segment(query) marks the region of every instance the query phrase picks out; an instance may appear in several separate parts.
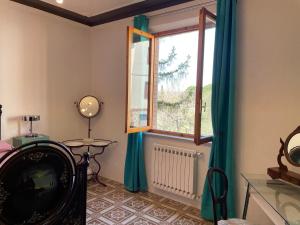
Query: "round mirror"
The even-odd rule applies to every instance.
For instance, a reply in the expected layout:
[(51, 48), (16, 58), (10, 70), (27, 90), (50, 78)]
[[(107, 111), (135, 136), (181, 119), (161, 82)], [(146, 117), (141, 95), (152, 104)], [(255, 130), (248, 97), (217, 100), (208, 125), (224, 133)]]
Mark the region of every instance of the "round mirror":
[(284, 151), (287, 159), (292, 165), (300, 167), (300, 129), (299, 131), (295, 130), (287, 139), (285, 145)]
[(84, 117), (88, 118), (92, 118), (96, 116), (100, 111), (100, 103), (96, 97), (92, 96), (86, 96), (82, 98), (79, 103), (78, 106), (79, 113)]

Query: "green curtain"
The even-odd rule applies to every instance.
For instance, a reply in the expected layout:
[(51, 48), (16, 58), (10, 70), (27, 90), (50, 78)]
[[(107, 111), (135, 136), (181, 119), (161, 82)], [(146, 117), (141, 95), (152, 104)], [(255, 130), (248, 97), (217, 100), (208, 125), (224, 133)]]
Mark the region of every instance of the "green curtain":
[(134, 27), (138, 29), (143, 31), (148, 32), (149, 22), (149, 20), (147, 16), (143, 15), (139, 15), (139, 16), (134, 17)]
[[(212, 91), (212, 119), (214, 135), (209, 165), (209, 167), (218, 167), (224, 170), (228, 178), (229, 185), (227, 202), (228, 208), (228, 218), (236, 217), (235, 200), (236, 191), (235, 188), (235, 163), (234, 140), (235, 100), (236, 60), (236, 0), (217, 0), (217, 14), (216, 33), (213, 76)], [(204, 219), (212, 220), (213, 219), (211, 198), (206, 179), (206, 181), (202, 198), (201, 215)], [(216, 190), (216, 194), (220, 194), (223, 189), (221, 179), (218, 175), (213, 181), (213, 186)]]
[[(142, 191), (147, 191), (147, 179), (146, 175), (144, 155), (143, 138), (143, 132), (128, 134), (128, 139), (127, 152), (125, 164), (124, 180), (124, 184), (126, 189), (133, 192)], [(149, 21), (147, 17), (143, 15), (134, 17), (134, 27), (144, 31), (148, 31), (148, 27)], [(143, 41), (140, 37), (139, 40), (133, 40), (136, 41)]]
[[(148, 32), (149, 21), (148, 17), (144, 16), (145, 15), (142, 15), (134, 17), (134, 27), (138, 29), (143, 31)], [(137, 42), (149, 40), (147, 38), (137, 35), (133, 35), (133, 42)]]
[(128, 143), (125, 167), (124, 184), (126, 188), (126, 189), (132, 192), (142, 191), (146, 191), (147, 189), (147, 181), (145, 168), (144, 157), (143, 139), (143, 135), (142, 131), (137, 133), (133, 133), (128, 135)]

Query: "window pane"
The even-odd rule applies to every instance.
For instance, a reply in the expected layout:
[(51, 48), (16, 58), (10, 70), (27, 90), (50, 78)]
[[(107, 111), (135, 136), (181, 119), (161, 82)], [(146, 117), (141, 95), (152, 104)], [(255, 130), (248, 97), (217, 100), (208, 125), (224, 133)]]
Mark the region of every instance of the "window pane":
[(130, 128), (141, 127), (146, 127), (148, 124), (148, 88), (150, 67), (149, 62), (149, 54), (150, 40), (135, 33), (133, 33), (132, 39), (132, 43), (130, 51), (131, 55), (130, 74), (130, 82), (129, 110), (130, 116)]
[(215, 31), (215, 23), (207, 18), (205, 33), (204, 46), (204, 50), (203, 73), (203, 80), (202, 85), (203, 83), (202, 96), (202, 105), (201, 126), (201, 136), (209, 136), (213, 135), (211, 115), (211, 107), (212, 85), (213, 63), (214, 53)]
[(157, 71), (155, 75), (154, 94), (153, 128), (161, 130), (191, 134), (194, 134), (195, 108), (195, 100), (196, 78), (197, 70), (198, 48), (198, 31), (194, 31), (170, 36), (162, 37), (157, 40), (158, 53), (157, 57)]

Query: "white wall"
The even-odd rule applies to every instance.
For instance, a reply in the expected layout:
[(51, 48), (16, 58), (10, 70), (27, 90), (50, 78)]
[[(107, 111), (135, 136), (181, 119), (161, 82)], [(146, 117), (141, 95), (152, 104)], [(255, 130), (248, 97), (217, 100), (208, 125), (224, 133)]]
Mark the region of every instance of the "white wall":
[[(4, 139), (19, 134), (19, 127), (15, 117), (29, 113), (41, 114), (42, 120), (39, 124), (39, 131), (49, 134), (55, 138), (62, 139), (85, 135), (86, 124), (74, 109), (73, 101), (89, 92), (101, 98), (104, 102), (102, 114), (93, 120), (93, 136), (117, 140), (119, 143), (109, 149), (101, 158), (103, 165), (103, 176), (122, 182), (126, 152), (127, 136), (124, 132), (125, 120), (126, 30), (126, 26), (132, 24), (132, 19), (126, 19), (96, 27), (91, 30), (81, 25), (5, 0), (0, 0), (0, 103), (4, 105), (3, 131)], [(285, 138), (300, 122), (298, 101), (300, 93), (300, 68), (299, 64), (300, 52), (299, 10), (300, 4), (298, 0), (283, 1), (279, 0), (238, 0), (238, 56), (237, 85), (236, 156), (239, 190), (239, 202), (242, 206), (243, 185), (239, 172), (254, 173), (266, 173), (267, 167), (276, 166), (276, 158), (279, 147), (279, 137)], [(190, 142), (147, 135), (145, 144), (147, 175), (151, 178), (151, 150), (153, 143), (157, 142), (190, 148), (196, 148), (206, 154), (203, 166), (207, 164), (209, 146), (196, 147)], [(169, 18), (151, 17), (151, 29), (158, 30), (159, 21), (169, 21)], [(150, 190), (154, 189), (150, 184)]]
[[(6, 0), (0, 0), (0, 19), (0, 102), (4, 105), (3, 122), (3, 140), (26, 132), (27, 126), (18, 120), (21, 115), (34, 113), (41, 115), (41, 121), (35, 124), (36, 131), (50, 135), (52, 139), (62, 140), (86, 136), (86, 122), (78, 114), (73, 104), (74, 101), (89, 93), (99, 97), (104, 101), (103, 110), (98, 118), (92, 119), (93, 137), (98, 137), (117, 140), (119, 143), (109, 149), (101, 158), (103, 165), (103, 175), (123, 183), (124, 164), (126, 155), (127, 137), (124, 131), (125, 117), (126, 33), (127, 25), (132, 25), (132, 18), (111, 23), (91, 29), (76, 23)], [(174, 141), (153, 136), (147, 136), (145, 146), (147, 171), (151, 190), (153, 190), (150, 180), (151, 174), (151, 149), (154, 142), (169, 144), (176, 146), (192, 148), (209, 154), (209, 147), (195, 147), (191, 141)], [(152, 24), (153, 30), (158, 31), (156, 22)], [(190, 202), (196, 206), (200, 206), (198, 202)], [(202, 166), (206, 168), (207, 158)], [(194, 11), (193, 16), (198, 14)]]
[[(101, 25), (93, 29), (91, 37), (92, 43), (92, 91), (95, 95), (100, 97), (104, 102), (103, 111), (100, 117), (96, 119), (95, 118), (93, 136), (117, 140), (119, 143), (104, 153), (103, 157), (100, 158), (103, 166), (102, 174), (107, 177), (123, 182), (124, 168), (124, 164), (126, 155), (127, 143), (127, 136), (124, 131), (125, 129), (126, 73), (126, 63), (127, 25), (132, 26), (132, 18)], [(151, 166), (152, 160), (152, 147), (154, 143), (168, 144), (174, 146), (185, 147), (191, 149), (196, 149), (200, 152), (205, 152), (205, 160), (203, 160), (203, 170), (200, 176), (203, 177), (206, 172), (207, 164), (209, 156), (210, 146), (202, 146), (198, 147), (193, 144), (193, 141), (182, 141), (166, 138), (162, 138), (155, 136), (146, 134), (145, 141), (145, 153), (146, 167), (150, 191), (157, 192), (159, 190), (154, 189), (151, 183), (152, 170)], [(188, 201), (182, 198), (181, 200), (189, 204), (199, 207), (199, 201)], [(161, 195), (166, 193), (159, 192)], [(202, 179), (200, 185), (203, 185)]]
[(3, 125), (2, 129), (3, 133), (3, 139), (8, 139), (19, 134), (27, 131), (27, 124), (19, 123), (19, 116), (26, 114), (37, 114), (41, 115), (41, 121), (35, 123), (35, 131), (50, 135), (52, 139), (57, 139), (62, 140), (67, 138), (78, 137), (85, 133), (85, 122), (78, 114), (73, 103), (88, 92), (90, 89), (90, 29), (87, 27), (7, 0), (0, 0), (0, 103), (3, 104)]
[(93, 121), (93, 129), (92, 136), (102, 138), (117, 140), (119, 143), (108, 149), (101, 158), (102, 166), (103, 170), (102, 171), (103, 176), (108, 177), (117, 181), (123, 182), (123, 177), (127, 140), (125, 132), (125, 105), (126, 83), (126, 39), (127, 25), (132, 20), (128, 19), (120, 21), (99, 26), (93, 29), (91, 37), (92, 63), (92, 93), (104, 102), (103, 109), (99, 117), (96, 117)]
[[(298, 14), (299, 8), (299, 1), (293, 0), (283, 2), (279, 0), (273, 1), (246, 0), (238, 2), (238, 47), (237, 92), (236, 149), (237, 175), (239, 187), (239, 212), (242, 207), (243, 185), (239, 172), (254, 173), (266, 173), (267, 167), (276, 166), (276, 158), (279, 147), (279, 137), (285, 138), (299, 123), (299, 117), (297, 117), (300, 107), (297, 103), (300, 92), (298, 86), (300, 80), (298, 63), (300, 51), (299, 46), (299, 18)], [(104, 165), (103, 174), (119, 181), (123, 179), (124, 160), (126, 152), (126, 136), (123, 132), (125, 120), (124, 112), (125, 104), (125, 81), (126, 31), (126, 26), (133, 23), (129, 18), (97, 27), (92, 32), (92, 77), (93, 89), (102, 97), (106, 103), (102, 118), (100, 118), (95, 134), (118, 139), (119, 143), (117, 147), (106, 153), (102, 160)], [(181, 145), (191, 148), (193, 144), (189, 143), (151, 136), (147, 136), (145, 145), (147, 172), (151, 175), (151, 169), (150, 165), (151, 159), (150, 149), (154, 142), (170, 143), (172, 140), (172, 145)], [(160, 23), (156, 19), (152, 18), (152, 29)], [(199, 151), (209, 152), (208, 148), (200, 147)]]
[[(300, 8), (300, 2), (296, 0), (280, 1), (282, 0), (240, 0), (238, 3), (238, 44), (237, 48), (238, 52), (237, 63), (238, 68), (237, 73), (237, 107), (236, 134), (238, 173), (262, 173), (266, 174), (267, 168), (277, 166), (276, 158), (280, 147), (279, 138), (285, 139), (289, 133), (295, 129), (300, 123), (300, 106), (299, 102), (300, 92), (299, 86), (300, 82), (300, 68), (299, 64), (300, 54), (300, 16), (299, 12)], [(244, 189), (240, 186), (240, 197)], [(238, 184), (242, 185), (240, 179)]]

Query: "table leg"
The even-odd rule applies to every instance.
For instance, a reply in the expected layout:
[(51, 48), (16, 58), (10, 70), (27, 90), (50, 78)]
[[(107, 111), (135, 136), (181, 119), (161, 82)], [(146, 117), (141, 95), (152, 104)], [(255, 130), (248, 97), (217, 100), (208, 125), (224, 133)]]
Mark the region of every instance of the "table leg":
[(101, 170), (101, 166), (99, 162), (98, 163), (98, 159), (97, 161), (94, 155), (94, 158), (93, 158), (98, 167), (97, 173), (96, 171), (95, 174), (95, 178), (97, 182), (105, 187), (107, 186), (107, 185), (100, 181), (99, 176), (99, 174)]
[(105, 187), (107, 186), (107, 185), (100, 181), (99, 176), (100, 170), (101, 172), (101, 167), (100, 163), (96, 158), (97, 155), (99, 155), (103, 154), (105, 148), (103, 147), (102, 146), (102, 151), (98, 153), (96, 153), (91, 157), (97, 165), (98, 166), (98, 170), (94, 173), (95, 179), (97, 182)]
[(248, 182), (247, 187), (247, 189), (245, 199), (244, 207), (243, 212), (243, 217), (241, 218), (246, 219), (248, 208), (249, 201), (250, 195), (250, 185)]

